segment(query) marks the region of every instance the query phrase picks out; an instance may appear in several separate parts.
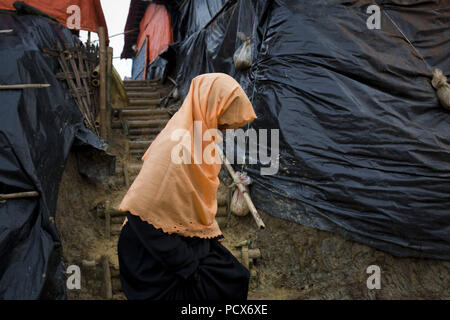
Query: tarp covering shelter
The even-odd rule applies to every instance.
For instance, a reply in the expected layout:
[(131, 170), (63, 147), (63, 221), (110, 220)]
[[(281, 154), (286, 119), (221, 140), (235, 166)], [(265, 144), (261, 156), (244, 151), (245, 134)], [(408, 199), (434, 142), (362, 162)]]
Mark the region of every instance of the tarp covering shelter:
[[(93, 32), (98, 32), (98, 27), (103, 26), (107, 31), (107, 27), (103, 11), (101, 5), (100, 0), (56, 0), (58, 1), (50, 0), (26, 0), (25, 3), (41, 11), (54, 18), (63, 25), (67, 27), (67, 23), (69, 19), (75, 12), (72, 8), (76, 5), (80, 10), (80, 30), (85, 30)], [(7, 10), (15, 10), (14, 3), (18, 1), (12, 0), (0, 0), (0, 9)]]
[[(195, 1), (178, 1), (179, 6), (178, 11), (172, 14), (174, 22), (174, 29), (175, 33), (174, 37), (176, 41), (184, 40), (207, 25), (216, 14), (219, 13), (223, 5), (227, 3), (227, 0), (217, 0), (213, 1), (205, 0), (199, 0)], [(174, 1), (172, 1), (172, 6), (174, 6)]]
[[(132, 74), (134, 79), (140, 79), (145, 78), (148, 65), (152, 63), (159, 54), (167, 49), (169, 45), (173, 43), (173, 35), (170, 15), (165, 6), (154, 3), (150, 3), (146, 8), (145, 13), (141, 18), (139, 15), (139, 32), (136, 44), (137, 53), (134, 57), (133, 71)], [(126, 25), (132, 24), (131, 20), (138, 17), (131, 15)]]
[(165, 6), (152, 3), (148, 6), (146, 13), (141, 21), (140, 28), (141, 31), (138, 38), (138, 49), (142, 48), (146, 39), (147, 41), (147, 59), (148, 63), (153, 62), (156, 57), (162, 52), (167, 49), (169, 45), (173, 43), (173, 37), (170, 16)]
[(149, 3), (145, 1), (135, 0), (131, 0), (130, 5), (129, 11), (125, 27), (124, 34), (124, 47), (121, 56), (122, 59), (133, 59), (137, 53), (133, 50), (133, 46), (137, 45), (138, 38), (140, 33), (140, 24), (143, 17), (149, 4)]
[[(430, 82), (433, 68), (439, 68), (450, 76), (450, 8), (447, 1), (378, 1), (381, 14), (381, 29), (367, 28), (367, 9), (374, 1), (239, 0), (229, 1), (223, 7), (221, 0), (213, 1), (220, 10), (205, 26), (199, 26), (190, 9), (198, 1), (188, 0), (179, 9), (178, 16), (184, 24), (173, 21), (174, 26), (195, 31), (174, 44), (160, 57), (176, 59), (166, 62), (176, 68), (178, 85), (183, 96), (187, 93), (191, 79), (200, 74), (210, 72), (224, 72), (236, 78), (252, 99), (258, 118), (250, 127), (254, 129), (280, 129), (279, 173), (265, 177), (259, 173), (263, 163), (245, 166), (254, 181), (251, 193), (256, 206), (274, 216), (317, 228), (335, 232), (345, 237), (400, 256), (406, 256), (450, 259), (450, 113), (441, 107)], [(251, 69), (236, 70), (232, 56), (243, 43), (237, 33), (242, 33), (251, 38), (253, 52)], [(175, 34), (186, 32), (175, 28)]]
[[(22, 198), (0, 201), (0, 299), (64, 299), (66, 295), (66, 278), (62, 258), (60, 239), (55, 224), (55, 216), (59, 184), (69, 152), (74, 145), (90, 153), (96, 153), (112, 160), (104, 151), (104, 142), (85, 127), (84, 119), (71, 95), (66, 81), (58, 80), (56, 74), (61, 71), (57, 58), (43, 52), (42, 49), (53, 48), (57, 42), (73, 45), (79, 40), (66, 27), (45, 17), (2, 12), (0, 16), (0, 30), (14, 30), (0, 35), (0, 85), (23, 84), (50, 84), (49, 88), (9, 90), (0, 90), (0, 194), (8, 194), (20, 192), (37, 191), (40, 196), (32, 198)], [(102, 171), (95, 170), (96, 177)]]

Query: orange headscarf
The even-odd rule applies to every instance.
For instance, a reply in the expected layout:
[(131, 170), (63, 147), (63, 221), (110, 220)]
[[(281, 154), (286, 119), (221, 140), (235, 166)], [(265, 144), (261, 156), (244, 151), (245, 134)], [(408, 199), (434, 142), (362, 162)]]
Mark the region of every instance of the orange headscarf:
[[(138, 216), (145, 221), (169, 234), (175, 233), (188, 237), (213, 238), (222, 234), (215, 218), (217, 207), (217, 200), (216, 195), (219, 182), (218, 175), (221, 167), (220, 163), (210, 164), (202, 159), (194, 158), (194, 147), (189, 155), (191, 164), (185, 161), (178, 164), (172, 158), (174, 152), (180, 145), (180, 141), (173, 138), (177, 136), (191, 137), (193, 147), (195, 132), (202, 139), (204, 133), (210, 129), (224, 128), (235, 129), (253, 121), (256, 117), (251, 103), (239, 84), (231, 77), (225, 74), (217, 73), (211, 73), (198, 76), (192, 80), (190, 90), (180, 109), (171, 119), (149, 148), (143, 158), (143, 167), (121, 203), (120, 210)], [(200, 141), (201, 156), (211, 143), (211, 142)]]

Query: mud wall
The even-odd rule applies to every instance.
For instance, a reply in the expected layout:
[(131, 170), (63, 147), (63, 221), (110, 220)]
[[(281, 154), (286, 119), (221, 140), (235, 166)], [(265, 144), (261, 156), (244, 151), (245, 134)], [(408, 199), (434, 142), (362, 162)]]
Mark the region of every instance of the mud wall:
[[(251, 283), (250, 299), (450, 299), (450, 262), (446, 261), (411, 258), (398, 258), (384, 252), (350, 241), (329, 232), (318, 230), (275, 218), (267, 214), (261, 213), (268, 229), (258, 232), (251, 217), (239, 218), (233, 217), (230, 226), (224, 230), (230, 244), (238, 240), (255, 239), (253, 246), (261, 249), (262, 258), (254, 264), (259, 279)], [(366, 281), (370, 275), (365, 272), (370, 265), (378, 265), (381, 269), (381, 290), (368, 290)]]
[[(258, 231), (252, 218), (231, 216), (227, 225), (221, 226), (226, 239), (224, 243), (231, 251), (236, 243), (246, 240), (253, 240), (252, 247), (261, 249), (262, 258), (257, 260), (252, 268), (256, 276), (252, 280), (248, 299), (450, 299), (450, 262), (434, 260), (399, 258), (375, 249), (350, 241), (329, 232), (321, 231), (306, 227), (261, 213), (267, 227), (265, 231)], [(80, 265), (83, 260), (99, 260), (102, 255), (108, 254), (113, 262), (117, 259), (116, 241), (105, 241), (103, 221), (96, 216), (96, 204), (106, 199), (120, 198), (125, 191), (115, 180), (105, 185), (92, 184), (78, 173), (75, 155), (71, 154), (67, 163), (60, 188), (56, 220), (63, 245), (63, 253), (67, 265), (75, 264)], [(82, 290), (68, 291), (69, 299), (104, 299), (104, 285), (102, 268), (82, 268)], [(371, 264), (381, 267), (381, 290), (369, 290), (365, 284), (369, 276), (365, 271)]]

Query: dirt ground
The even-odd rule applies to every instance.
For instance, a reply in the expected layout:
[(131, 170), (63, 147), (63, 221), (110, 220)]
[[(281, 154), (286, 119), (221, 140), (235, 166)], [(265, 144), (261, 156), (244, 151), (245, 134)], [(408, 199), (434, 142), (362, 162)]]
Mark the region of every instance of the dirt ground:
[[(233, 251), (236, 244), (246, 240), (253, 240), (251, 247), (260, 249), (262, 256), (250, 266), (253, 274), (250, 286), (249, 299), (435, 299), (450, 299), (450, 262), (433, 260), (397, 258), (385, 253), (357, 243), (345, 240), (335, 234), (317, 230), (272, 217), (262, 212), (262, 216), (267, 228), (259, 232), (251, 216), (241, 217), (231, 216), (226, 226), (221, 226), (225, 237), (224, 245)], [(75, 264), (81, 266), (82, 274), (82, 290), (67, 291), (69, 299), (105, 299), (105, 285), (103, 268), (99, 263), (94, 267), (83, 267), (81, 262), (94, 260), (98, 263), (105, 254), (110, 260), (112, 273), (113, 299), (125, 299), (124, 294), (120, 292), (120, 283), (118, 279), (117, 236), (112, 237), (110, 241), (105, 238), (105, 220), (97, 217), (97, 205), (109, 199), (113, 205), (118, 205), (126, 191), (120, 171), (120, 166), (123, 156), (123, 140), (117, 138), (112, 143), (109, 151), (118, 156), (118, 168), (116, 176), (111, 178), (109, 184), (94, 184), (78, 173), (76, 159), (74, 153), (69, 157), (60, 188), (57, 212), (57, 224), (63, 245), (65, 264), (70, 265)], [(381, 269), (381, 290), (368, 290), (366, 283), (368, 276), (366, 269), (371, 265), (378, 265)]]

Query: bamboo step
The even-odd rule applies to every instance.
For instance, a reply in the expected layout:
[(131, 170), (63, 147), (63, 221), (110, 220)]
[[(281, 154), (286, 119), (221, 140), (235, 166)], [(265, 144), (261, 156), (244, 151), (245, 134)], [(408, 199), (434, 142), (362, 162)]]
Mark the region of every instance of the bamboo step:
[(122, 113), (122, 117), (128, 119), (136, 119), (136, 118), (144, 120), (149, 120), (170, 119), (170, 116), (166, 109), (126, 109), (121, 111)]
[(133, 155), (137, 155), (141, 154), (144, 155), (150, 145), (146, 146), (146, 148), (143, 144), (142, 146), (135, 146), (135, 148), (130, 148), (130, 153)]
[(135, 86), (129, 87), (125, 87), (125, 92), (126, 90), (127, 94), (133, 93), (140, 94), (140, 93), (157, 92), (159, 95), (159, 97), (164, 96), (161, 92), (166, 92), (167, 90), (164, 85), (158, 84), (150, 84), (149, 86), (145, 86), (139, 87)]
[(134, 164), (129, 164), (128, 166), (128, 170), (130, 174), (135, 174), (137, 175), (140, 171), (142, 167), (142, 164), (138, 163)]
[(136, 157), (136, 159), (140, 160), (144, 155), (146, 151), (146, 148), (145, 150), (143, 149), (133, 149), (135, 150), (130, 150), (130, 154), (134, 157)]
[[(129, 129), (142, 128), (163, 128), (167, 125), (168, 121), (169, 120), (148, 120), (144, 121), (140, 120), (129, 120), (127, 121)], [(121, 121), (113, 121), (112, 124), (112, 128), (115, 129), (122, 129), (123, 127)]]
[(132, 142), (135, 141), (140, 141), (144, 140), (149, 141), (154, 141), (156, 139), (156, 135), (128, 135), (128, 139)]
[(150, 145), (151, 145), (152, 141), (131, 141), (130, 144), (130, 150), (143, 149), (147, 150)]
[(161, 128), (131, 128), (129, 131), (129, 136), (154, 136), (158, 135), (161, 131)]
[(161, 103), (161, 99), (129, 99), (128, 107), (141, 106), (141, 107), (144, 106), (145, 107), (158, 105)]
[(160, 99), (161, 97), (160, 93), (158, 91), (148, 90), (148, 92), (146, 91), (134, 91), (129, 90), (131, 91), (127, 91), (127, 95), (129, 99)]
[(123, 82), (125, 87), (125, 88), (132, 87), (144, 87), (153, 84), (158, 84), (159, 82), (159, 80), (127, 80)]

